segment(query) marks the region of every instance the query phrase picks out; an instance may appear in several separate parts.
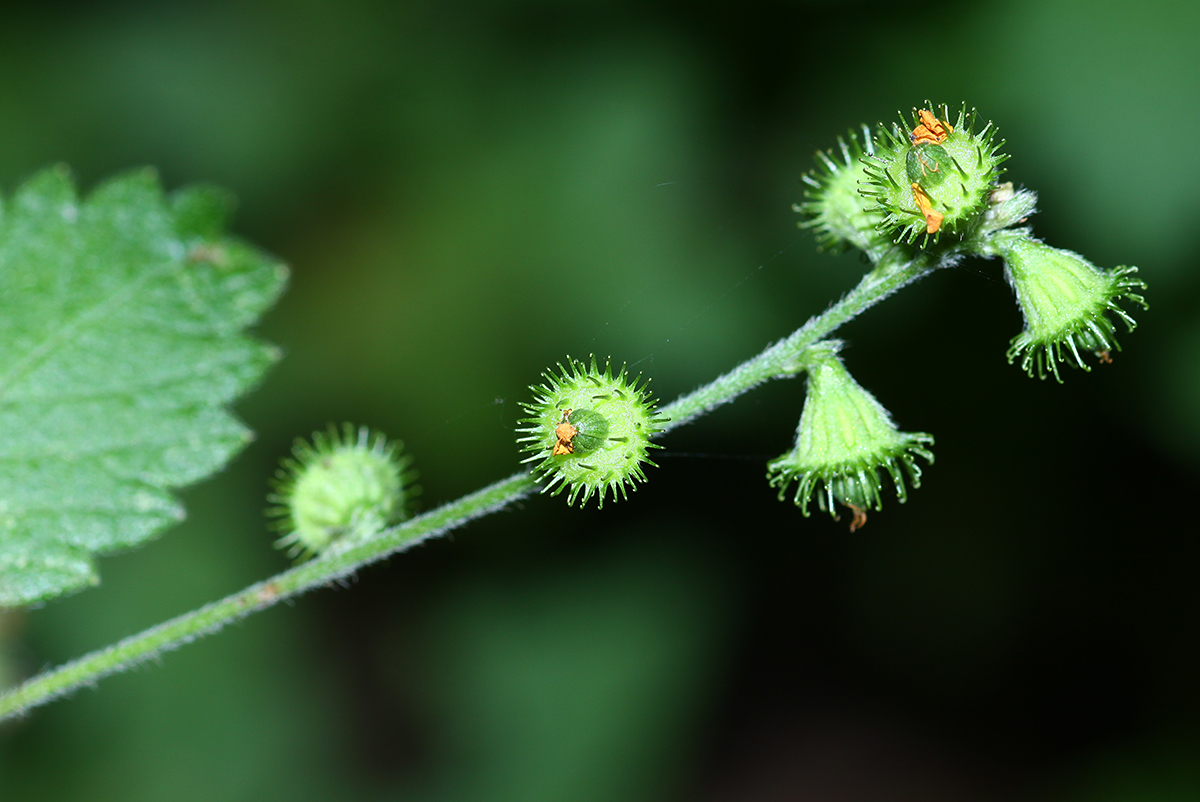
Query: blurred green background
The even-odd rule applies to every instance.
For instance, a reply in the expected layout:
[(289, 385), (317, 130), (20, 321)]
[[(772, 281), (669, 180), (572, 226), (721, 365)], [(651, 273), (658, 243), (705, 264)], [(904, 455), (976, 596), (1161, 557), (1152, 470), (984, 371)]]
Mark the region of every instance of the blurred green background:
[(260, 437), (224, 474), (186, 492), (190, 520), (143, 549), (102, 560), (103, 586), (0, 621), (4, 672), (32, 674), (286, 568), (262, 522), (266, 481), (293, 439), (338, 420), (369, 424), (404, 439), (418, 459), (426, 509), (513, 472), (518, 460), (512, 429), (528, 384), (564, 356), (609, 355), (649, 374), (666, 401), (708, 380), (795, 328), (855, 283), (864, 266), (856, 257), (819, 254), (790, 209), (814, 152), (857, 123), (887, 120), (925, 100), (976, 105), (1008, 138), (1009, 179), (1041, 193), (1038, 235), (1106, 266), (1138, 264), (1152, 305), (1114, 364), (1056, 385), (1028, 379), (1002, 357), (1021, 320), (997, 263), (971, 262), (924, 280), (845, 328), (847, 365), (907, 429), (935, 433), (937, 462), (904, 507), (890, 498), (860, 533), (776, 501), (763, 463), (789, 448), (803, 397), (803, 382), (775, 382), (669, 436), (651, 482), (626, 503), (582, 511), (539, 497), (360, 574), (345, 587), (311, 594), (0, 728), (0, 799), (179, 800), (1179, 800), (1200, 798), (1200, 549), (1192, 502), (1200, 468), (1200, 160), (1200, 6), (1190, 2), (753, 2), (721, 8), (682, 3), (412, 2), (51, 3), (10, 9), (0, 59), (0, 181), (8, 192), (46, 163), (70, 163), (84, 189), (129, 166), (157, 165), (168, 188), (214, 180), (240, 196), (237, 231), (292, 265), (292, 287), (260, 329), (288, 355), (238, 410)]

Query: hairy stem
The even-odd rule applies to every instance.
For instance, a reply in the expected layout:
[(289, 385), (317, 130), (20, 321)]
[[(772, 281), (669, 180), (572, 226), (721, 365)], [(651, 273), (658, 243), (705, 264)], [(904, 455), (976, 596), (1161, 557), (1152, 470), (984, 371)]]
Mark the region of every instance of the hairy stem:
[[(381, 533), (372, 540), (342, 549), (335, 549), (234, 594), (39, 675), (0, 696), (0, 720), (16, 716), (42, 704), (215, 631), (232, 622), (313, 588), (327, 586), (359, 569), (495, 511), (531, 493), (537, 487), (530, 473), (521, 472)], [(884, 258), (851, 292), (798, 330), (704, 387), (681, 397), (661, 410), (672, 419), (664, 425), (664, 432), (673, 429), (738, 396), (770, 378), (793, 376), (805, 370), (806, 352), (814, 344), (874, 304), (930, 271), (935, 263), (923, 255), (913, 258), (896, 256)]]
[(17, 715), (111, 674), (119, 672), (223, 627), (232, 622), (310, 589), (331, 584), (364, 566), (416, 545), (496, 510), (530, 493), (536, 486), (529, 473), (519, 473), (383, 532), (369, 541), (341, 550), (333, 549), (312, 560), (296, 566), (269, 579), (252, 585), (219, 601), (206, 605), (30, 679), (0, 697), (0, 720)]
[(821, 314), (813, 317), (802, 327), (717, 379), (663, 407), (661, 411), (671, 419), (663, 430), (673, 429), (733, 399), (771, 378), (790, 377), (805, 370), (805, 356), (808, 348), (862, 312), (933, 269), (933, 261), (922, 254), (914, 258), (884, 257), (872, 271), (866, 274), (855, 288)]

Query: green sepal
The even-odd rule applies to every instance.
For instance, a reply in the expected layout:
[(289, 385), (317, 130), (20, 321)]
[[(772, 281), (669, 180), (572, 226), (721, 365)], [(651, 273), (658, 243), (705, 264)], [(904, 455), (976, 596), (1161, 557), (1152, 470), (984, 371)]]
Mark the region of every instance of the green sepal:
[(945, 148), (935, 143), (910, 147), (906, 157), (906, 173), (910, 182), (919, 184), (927, 190), (940, 185), (950, 172), (957, 169)]
[(574, 453), (581, 455), (589, 453), (602, 446), (607, 440), (611, 426), (607, 417), (592, 409), (583, 409), (575, 408), (570, 415), (570, 423), (578, 430), (572, 441)]

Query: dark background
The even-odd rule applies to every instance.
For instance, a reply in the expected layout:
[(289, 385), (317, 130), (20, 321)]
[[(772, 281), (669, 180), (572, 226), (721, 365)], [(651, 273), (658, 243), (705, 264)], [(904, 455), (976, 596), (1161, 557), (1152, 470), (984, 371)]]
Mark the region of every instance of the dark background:
[(937, 462), (903, 507), (892, 496), (861, 532), (776, 501), (763, 464), (789, 448), (803, 398), (802, 382), (775, 382), (669, 436), (649, 486), (601, 512), (538, 497), (360, 574), (345, 588), (316, 592), (0, 728), (0, 794), (4, 799), (241, 800), (1188, 800), (1200, 797), (1200, 551), (1193, 503), (1200, 450), (1200, 165), (1200, 6), (1190, 2), (748, 3), (717, 9), (689, 3), (343, 2), (49, 4), (8, 13), (0, 59), (0, 181), (8, 192), (44, 164), (70, 163), (85, 191), (113, 171), (156, 164), (167, 188), (214, 180), (241, 198), (236, 230), (292, 265), (292, 287), (260, 329), (288, 355), (238, 410), (260, 438), (221, 475), (185, 493), (190, 520), (143, 549), (102, 559), (103, 586), (0, 621), (5, 681), (79, 655), (286, 568), (262, 521), (267, 479), (293, 439), (338, 420), (369, 424), (405, 440), (421, 471), (426, 509), (512, 473), (518, 460), (512, 429), (530, 382), (564, 356), (609, 355), (649, 374), (666, 401), (707, 381), (789, 332), (854, 284), (865, 266), (855, 256), (818, 254), (790, 208), (814, 153), (855, 124), (890, 119), (925, 100), (977, 106), (1008, 138), (1008, 178), (1041, 194), (1038, 235), (1106, 266), (1138, 264), (1152, 305), (1112, 366), (1068, 373), (1064, 386), (1029, 379), (1002, 357), (1022, 321), (997, 263), (970, 262), (915, 285), (845, 328), (847, 365), (908, 430), (935, 433)]

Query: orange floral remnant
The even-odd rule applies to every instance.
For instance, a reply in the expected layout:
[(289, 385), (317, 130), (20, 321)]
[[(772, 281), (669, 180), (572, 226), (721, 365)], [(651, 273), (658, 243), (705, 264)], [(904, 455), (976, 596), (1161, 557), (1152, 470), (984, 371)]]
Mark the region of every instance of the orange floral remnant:
[(933, 209), (931, 200), (918, 183), (913, 182), (911, 187), (915, 201), (926, 221), (926, 234), (932, 234), (937, 233), (945, 216)]
[(853, 512), (853, 518), (849, 526), (849, 530), (851, 533), (855, 532), (866, 524), (868, 516), (865, 509), (851, 504), (844, 504)]
[(912, 145), (927, 144), (940, 144), (946, 141), (950, 133), (953, 133), (953, 127), (947, 122), (940, 121), (933, 113), (922, 108), (918, 113), (920, 123), (913, 130), (910, 135)]
[(556, 456), (574, 453), (574, 447), (572, 441), (574, 437), (578, 434), (578, 430), (569, 421), (569, 417), (573, 410), (570, 408), (563, 410), (563, 415), (562, 420), (555, 429), (556, 442), (552, 450), (552, 456)]

